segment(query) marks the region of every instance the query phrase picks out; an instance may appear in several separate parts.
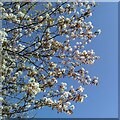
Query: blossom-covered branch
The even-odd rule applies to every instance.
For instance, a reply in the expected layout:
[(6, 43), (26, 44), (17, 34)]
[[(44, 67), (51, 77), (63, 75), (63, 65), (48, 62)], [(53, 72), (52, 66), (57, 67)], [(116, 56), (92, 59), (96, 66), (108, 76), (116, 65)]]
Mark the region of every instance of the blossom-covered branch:
[[(0, 42), (2, 46), (2, 64), (0, 81), (1, 81), (3, 86), (1, 92), (2, 97), (0, 99), (2, 103), (1, 109), (2, 111), (2, 118), (7, 118), (16, 117), (22, 114), (31, 110), (37, 109), (41, 109), (45, 106), (52, 107), (50, 108), (55, 109), (59, 112), (64, 112), (70, 114), (72, 114), (75, 107), (72, 101), (77, 102), (82, 102), (88, 96), (82, 92), (84, 91), (83, 85), (98, 85), (98, 77), (91, 77), (88, 73), (88, 71), (84, 69), (82, 65), (94, 64), (95, 60), (99, 59), (99, 56), (96, 56), (94, 50), (85, 50), (84, 47), (91, 42), (93, 38), (94, 38), (101, 33), (100, 29), (93, 31), (93, 25), (91, 21), (87, 22), (92, 15), (93, 8), (97, 5), (93, 2), (74, 2), (52, 3), (48, 2), (44, 3), (30, 2), (5, 2), (0, 4), (0, 9), (2, 12), (2, 16), (0, 16), (3, 25), (0, 31), (0, 35), (1, 37)], [(72, 87), (74, 86), (68, 86), (67, 83), (60, 81), (66, 77), (74, 79), (81, 85), (77, 88)]]

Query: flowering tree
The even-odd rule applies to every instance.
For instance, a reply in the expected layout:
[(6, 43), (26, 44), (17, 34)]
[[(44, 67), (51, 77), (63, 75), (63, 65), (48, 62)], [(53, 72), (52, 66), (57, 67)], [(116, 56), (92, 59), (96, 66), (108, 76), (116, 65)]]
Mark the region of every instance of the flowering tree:
[[(46, 106), (50, 107), (57, 110), (59, 112), (64, 112), (68, 114), (72, 114), (75, 107), (72, 103), (75, 102), (82, 102), (88, 96), (82, 92), (84, 91), (83, 85), (98, 85), (98, 77), (93, 77), (93, 78), (88, 75), (88, 71), (83, 68), (82, 65), (90, 64), (94, 64), (95, 60), (99, 58), (99, 56), (96, 56), (93, 50), (85, 50), (84, 46), (91, 42), (101, 31), (99, 30), (92, 32), (93, 26), (91, 22), (87, 20), (92, 14), (92, 9), (97, 5), (93, 2), (73, 2), (69, 3), (65, 2), (55, 3), (45, 2), (47, 3), (29, 2), (5, 2), (0, 4), (0, 10), (2, 11), (2, 15), (0, 18), (2, 21), (2, 28), (0, 31), (0, 41), (2, 57), (1, 66), (1, 75), (0, 80), (2, 83), (1, 95), (0, 100), (2, 102), (2, 106), (0, 108), (2, 111), (2, 117), (7, 118), (16, 117), (31, 110), (40, 109)], [(81, 85), (75, 89), (73, 86), (67, 86), (67, 82), (61, 82), (66, 78), (71, 78), (75, 80)]]

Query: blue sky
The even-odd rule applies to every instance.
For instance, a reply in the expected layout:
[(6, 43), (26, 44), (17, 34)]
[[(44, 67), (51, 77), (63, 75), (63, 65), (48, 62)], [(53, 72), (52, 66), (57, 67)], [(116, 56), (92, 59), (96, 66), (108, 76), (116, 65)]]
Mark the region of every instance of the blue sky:
[[(75, 104), (76, 108), (71, 116), (64, 113), (60, 113), (58, 114), (56, 110), (51, 110), (51, 108), (46, 107), (42, 109), (37, 111), (37, 113), (36, 117), (39, 118), (117, 118), (118, 114), (118, 5), (117, 3), (113, 3), (103, 2), (104, 3), (99, 3), (99, 7), (98, 5), (94, 10), (93, 16), (90, 19), (95, 27), (95, 29), (99, 29), (99, 27), (102, 31), (101, 35), (97, 36), (97, 38), (95, 38), (91, 44), (87, 45), (86, 49), (94, 49), (97, 55), (98, 55), (102, 58), (100, 60), (96, 61), (94, 65), (89, 65), (85, 68), (89, 71), (90, 75), (94, 76), (95, 75), (99, 77), (100, 81), (100, 85), (96, 87), (97, 86), (87, 86), (85, 87), (85, 91), (88, 95), (88, 97), (83, 103), (79, 103)], [(76, 84), (78, 83), (74, 83), (71, 80), (70, 84), (78, 85)]]
[[(56, 110), (52, 110), (51, 108), (45, 107), (43, 109), (37, 110), (36, 118), (41, 118), (117, 118), (118, 116), (118, 3), (114, 3), (102, 2), (104, 3), (99, 3), (99, 5), (95, 8), (94, 9), (93, 16), (89, 19), (93, 24), (96, 30), (100, 28), (102, 31), (101, 35), (97, 36), (95, 39), (93, 39), (92, 43), (87, 45), (84, 49), (93, 49), (95, 52), (97, 56), (98, 54), (101, 58), (100, 59), (96, 61), (94, 65), (86, 65), (85, 68), (90, 72), (88, 73), (92, 76), (98, 76), (100, 84), (97, 86), (85, 86), (85, 93), (88, 94), (88, 98), (82, 103), (75, 103), (75, 105), (76, 109), (72, 112), (75, 112), (71, 115), (68, 115), (64, 113), (60, 113), (58, 114)], [(77, 81), (70, 80), (65, 78), (64, 82), (68, 82), (75, 87), (79, 86), (78, 85)], [(31, 114), (29, 115), (34, 115), (35, 112), (30, 112)]]

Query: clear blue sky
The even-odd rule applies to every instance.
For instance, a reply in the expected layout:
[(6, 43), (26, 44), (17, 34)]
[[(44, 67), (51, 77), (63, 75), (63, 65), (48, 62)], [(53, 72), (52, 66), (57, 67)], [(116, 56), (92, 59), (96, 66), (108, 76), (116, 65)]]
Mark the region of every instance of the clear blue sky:
[[(116, 3), (108, 3), (102, 2), (104, 3), (99, 3), (99, 7), (98, 5), (94, 10), (93, 16), (90, 19), (95, 27), (95, 29), (99, 29), (99, 27), (102, 31), (101, 35), (94, 39), (93, 42), (85, 47), (88, 49), (94, 49), (97, 55), (98, 55), (102, 58), (100, 60), (96, 61), (94, 65), (89, 65), (86, 67), (89, 71), (90, 75), (96, 75), (99, 77), (100, 81), (100, 85), (96, 87), (97, 86), (86, 86), (85, 89), (85, 93), (89, 94), (87, 99), (85, 99), (84, 103), (79, 103), (75, 104), (76, 108), (71, 116), (64, 113), (60, 113), (58, 114), (56, 110), (51, 110), (51, 108), (46, 107), (38, 111), (36, 117), (39, 118), (114, 118), (118, 116), (118, 4)], [(70, 81), (69, 80), (70, 84), (74, 84), (74, 86), (78, 84), (77, 82)]]

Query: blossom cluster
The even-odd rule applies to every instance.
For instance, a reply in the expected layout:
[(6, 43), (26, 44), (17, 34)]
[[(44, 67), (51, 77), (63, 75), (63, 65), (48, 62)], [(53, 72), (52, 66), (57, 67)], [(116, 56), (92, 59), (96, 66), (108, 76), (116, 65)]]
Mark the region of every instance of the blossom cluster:
[[(0, 1), (0, 9), (2, 12), (2, 16), (0, 16), (0, 20), (3, 22), (3, 27), (0, 31), (0, 44), (2, 47), (2, 61), (0, 82), (2, 82), (3, 87), (1, 92), (3, 97), (0, 97), (0, 102), (2, 102), (2, 117), (5, 118), (20, 116), (24, 113), (36, 109), (41, 109), (45, 106), (52, 107), (50, 108), (55, 109), (59, 112), (64, 112), (68, 114), (72, 114), (75, 107), (72, 102), (83, 102), (87, 95), (83, 93), (84, 89), (83, 85), (98, 85), (98, 77), (94, 76), (93, 79), (88, 73), (88, 71), (83, 68), (82, 65), (90, 65), (95, 63), (95, 60), (100, 59), (91, 48), (91, 50), (86, 50), (84, 49), (87, 44), (92, 42), (93, 38), (94, 38), (101, 33), (101, 30), (99, 29), (95, 31), (93, 29), (94, 27), (91, 21), (85, 20), (92, 16), (93, 6), (94, 8), (96, 4), (93, 2), (66, 2), (54, 3), (48, 2), (44, 3), (30, 2), (9, 2), (1, 3)], [(68, 87), (67, 83), (63, 82), (64, 78), (74, 79), (81, 85), (76, 88), (72, 86)]]

